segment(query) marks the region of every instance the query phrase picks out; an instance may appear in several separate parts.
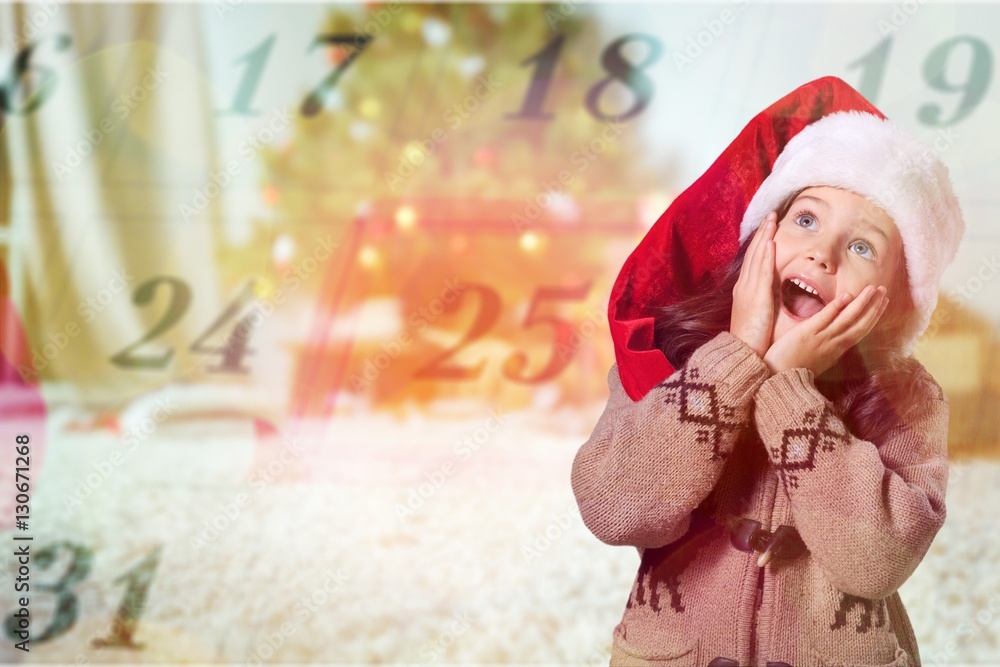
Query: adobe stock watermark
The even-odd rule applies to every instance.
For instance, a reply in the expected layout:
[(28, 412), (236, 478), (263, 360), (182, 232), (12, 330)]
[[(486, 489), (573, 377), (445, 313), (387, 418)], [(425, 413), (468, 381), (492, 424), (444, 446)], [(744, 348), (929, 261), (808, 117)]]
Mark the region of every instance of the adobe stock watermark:
[(234, 340), (248, 341), (254, 330), (258, 328), (273, 315), (280, 305), (283, 305), (289, 294), (296, 291), (315, 271), (332, 257), (332, 251), (339, 247), (339, 243), (332, 242), (330, 234), (325, 237), (316, 237), (312, 253), (293, 263), (282, 277), (283, 282), (288, 288), (287, 292), (277, 287), (273, 288), (268, 294), (256, 297), (249, 311), (242, 317), (232, 333)]
[(354, 26), (356, 36), (354, 42), (355, 48), (361, 48), (362, 44), (361, 39), (362, 36), (367, 36), (369, 41), (375, 38), (385, 30), (391, 22), (394, 17), (399, 15), (402, 11), (401, 3), (397, 2), (391, 2), (379, 7), (369, 15), (369, 20), (365, 22), (362, 26)]
[(443, 658), (447, 650), (451, 646), (470, 629), (470, 613), (466, 611), (452, 613), (451, 622), (433, 638), (425, 643), (421, 648), (420, 654), (426, 664), (434, 663)]
[(610, 664), (611, 656), (611, 650), (610, 652), (611, 643), (603, 640), (600, 644), (596, 645), (594, 649), (587, 655), (583, 663), (584, 667), (603, 667)]
[(901, 3), (893, 5), (888, 19), (881, 19), (876, 23), (881, 37), (896, 32), (905, 25), (924, 3), (927, 0), (907, 0)]
[[(437, 493), (457, 470), (460, 464), (448, 458), (436, 468), (424, 474), (426, 481), (414, 487), (409, 488), (405, 503), (396, 503), (395, 512), (399, 523), (401, 523), (421, 509), (427, 501)], [(455, 460), (468, 461), (488, 442), (493, 435), (501, 429), (506, 420), (502, 413), (502, 407), (488, 409), (488, 416), (481, 426), (475, 428), (472, 432), (453, 444), (452, 448)]]
[(725, 31), (727, 26), (733, 23), (741, 11), (747, 7), (749, 0), (733, 0), (733, 9), (723, 9), (716, 18), (702, 21), (704, 28), (687, 39), (686, 45), (683, 51), (672, 51), (673, 61), (678, 72), (683, 74), (685, 68), (691, 65), (707, 51)]
[[(113, 616), (109, 616), (105, 623), (99, 623), (92, 626), (85, 640), (77, 643), (77, 647), (86, 647), (85, 651), (78, 652), (71, 663), (63, 663), (81, 667), (92, 664), (92, 659), (97, 659), (97, 664), (102, 664), (101, 658), (110, 648), (109, 656), (117, 653), (124, 645), (112, 640), (121, 638), (124, 630), (123, 623), (128, 623), (128, 619), (135, 619), (141, 616), (145, 603), (144, 596), (135, 596), (128, 595), (119, 603), (118, 612)], [(160, 556), (149, 557), (141, 564), (136, 566), (137, 570)], [(84, 595), (94, 594), (97, 599), (93, 601), (100, 606), (100, 594), (96, 591), (91, 591)], [(79, 602), (87, 608), (89, 601), (83, 596), (78, 596)]]
[(600, 309), (592, 307), (587, 310), (587, 318), (578, 326), (574, 323), (570, 323), (571, 335), (569, 340), (566, 344), (561, 342), (555, 347), (561, 361), (565, 361), (573, 356), (599, 331), (604, 330), (604, 325), (608, 313)]
[(52, 166), (55, 174), (60, 181), (83, 163), (83, 158), (89, 156), (100, 143), (117, 128), (118, 122), (123, 121), (150, 95), (169, 74), (157, 63), (155, 71), (151, 65), (146, 68), (146, 74), (137, 85), (117, 97), (111, 106), (111, 112), (118, 114), (118, 121), (108, 117), (102, 118), (95, 128), (84, 131), (84, 138), (67, 149), (63, 162), (54, 161)]
[(533, 198), (524, 197), (525, 205), (521, 212), (511, 214), (511, 221), (519, 234), (542, 215), (542, 209), (548, 209), (562, 198), (568, 196), (564, 188), (574, 175), (583, 173), (607, 151), (611, 145), (617, 142), (628, 125), (618, 120), (613, 120), (605, 123), (600, 135), (595, 137), (585, 144), (577, 147), (570, 155), (570, 161), (576, 168), (575, 173), (567, 169), (560, 170), (557, 175), (557, 180), (552, 180), (541, 183), (544, 189)]
[(639, 293), (647, 287), (648, 283), (652, 280), (659, 280), (662, 273), (668, 270), (668, 265), (665, 258), (659, 253), (643, 253), (643, 258), (641, 264), (631, 269), (630, 275), (635, 293)]
[(569, 526), (578, 521), (582, 522), (578, 507), (575, 501), (562, 512), (549, 514), (550, 521), (542, 528), (536, 531), (533, 540), (529, 543), (522, 545), (521, 550), (522, 555), (528, 563), (540, 557), (557, 541), (565, 534)]
[(410, 313), (406, 319), (407, 325), (396, 335), (395, 339), (380, 344), (381, 352), (366, 359), (360, 372), (354, 372), (349, 380), (353, 390), (360, 393), (368, 389), (389, 366), (402, 354), (403, 350), (414, 342), (408, 327), (416, 327), (416, 333), (421, 333), (446, 311), (446, 305), (451, 304), (461, 297), (468, 286), (461, 284), (456, 278), (444, 280), (444, 287), (430, 303)]
[(13, 49), (17, 50), (20, 44), (39, 36), (59, 10), (61, 5), (65, 4), (67, 0), (44, 0), (40, 2), (25, 3), (26, 7), (35, 9), (32, 13), (24, 17), (22, 21), (19, 40), (18, 35), (12, 32), (8, 32), (8, 39)]
[(114, 450), (105, 458), (91, 464), (93, 471), (80, 478), (72, 494), (63, 493), (64, 514), (65, 518), (71, 518), (82, 505), (115, 471), (135, 450), (138, 446), (156, 432), (158, 426), (177, 410), (170, 398), (156, 400), (155, 406), (148, 416), (138, 423), (133, 425), (121, 438), (122, 446)]
[(223, 169), (210, 173), (208, 181), (202, 186), (194, 189), (189, 203), (180, 203), (179, 212), (185, 223), (190, 223), (192, 218), (202, 213), (209, 205), (232, 181), (234, 176), (240, 173), (244, 165), (255, 159), (259, 151), (274, 140), (277, 133), (290, 125), (293, 117), (286, 108), (273, 111), (266, 125), (241, 142), (238, 149), (239, 154), (243, 156), (243, 160), (229, 160)]
[(248, 484), (257, 491), (252, 495), (241, 492), (229, 501), (224, 503), (218, 503), (213, 514), (202, 521), (203, 529), (188, 540), (190, 548), (197, 553), (216, 540), (226, 529), (237, 521), (245, 510), (300, 456), (305, 449), (305, 445), (296, 439), (285, 440), (279, 453), (265, 466), (258, 467), (248, 478)]
[[(980, 262), (974, 274), (965, 279), (962, 283), (947, 292), (949, 299), (955, 303), (955, 308), (960, 307), (970, 301), (990, 282), (1000, 273), (1000, 257), (994, 253), (988, 258), (984, 257)], [(939, 328), (950, 320), (952, 312), (951, 308), (944, 310), (935, 309), (930, 321), (924, 332), (914, 346), (914, 350), (922, 348), (928, 340), (932, 338)]]
[(245, 667), (257, 667), (270, 660), (292, 635), (311, 619), (313, 615), (340, 591), (344, 588), (345, 582), (352, 579), (338, 568), (335, 573), (325, 569), (326, 578), (310, 595), (302, 597), (294, 607), (294, 622), (284, 621), (277, 630), (267, 632), (248, 652), (245, 662), (240, 664)]
[[(400, 158), (395, 171), (384, 171), (384, 178), (391, 192), (395, 193), (397, 189), (425, 163), (427, 159), (435, 154), (440, 146), (448, 139), (443, 127), (437, 126), (426, 137), (416, 142), (416, 145), (405, 151)], [(445, 111), (443, 118), (453, 131), (462, 125), (481, 105), (494, 95), (496, 91), (502, 84), (494, 80), (492, 73), (478, 77), (478, 84), (471, 95), (454, 104)]]
[(243, 3), (243, 0), (214, 0), (213, 6), (217, 16), (221, 20), (230, 12)]
[(953, 147), (961, 135), (952, 127), (937, 129), (933, 140), (929, 143), (921, 141), (921, 152), (919, 158), (913, 163), (902, 165), (898, 161), (893, 162), (894, 166), (904, 168), (896, 170), (892, 177), (888, 191), (880, 191), (878, 194), (882, 204), (891, 205), (900, 196), (907, 198), (912, 197), (913, 176), (919, 177), (945, 153)]
[(570, 18), (576, 11), (578, 5), (582, 4), (582, 0), (561, 0), (555, 9), (551, 9), (551, 4), (546, 4), (545, 18), (550, 31), (556, 30), (559, 25)]
[[(81, 333), (81, 328), (74, 318), (64, 323), (62, 327), (53, 332), (49, 332), (40, 350), (33, 349), (31, 354), (32, 368), (28, 368), (25, 364), (18, 364), (17, 371), (25, 381), (36, 379), (61, 352), (66, 349), (72, 339)], [(128, 273), (123, 266), (112, 272), (112, 276), (105, 287), (96, 293), (80, 301), (75, 311), (83, 318), (84, 323), (90, 323), (111, 304), (114, 299), (134, 281), (134, 276)]]
[(947, 485), (950, 486), (963, 479), (966, 473), (967, 463), (968, 462), (948, 460), (948, 474)]
[[(987, 605), (978, 611), (970, 618), (965, 618), (959, 626), (958, 634), (966, 640), (978, 634), (993, 624), (1000, 615), (1000, 591), (994, 588), (990, 593)], [(931, 660), (928, 664), (933, 667), (941, 667), (949, 664), (958, 653), (959, 643), (953, 640), (945, 644), (945, 649), (934, 654)]]

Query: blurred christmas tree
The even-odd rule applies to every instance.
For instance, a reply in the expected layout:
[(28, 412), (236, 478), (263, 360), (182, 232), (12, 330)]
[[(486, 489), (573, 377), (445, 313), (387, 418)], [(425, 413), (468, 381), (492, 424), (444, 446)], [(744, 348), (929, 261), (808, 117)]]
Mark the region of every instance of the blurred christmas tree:
[[(642, 140), (637, 124), (652, 92), (634, 56), (627, 58), (622, 51), (645, 45), (649, 62), (660, 49), (651, 37), (637, 36), (617, 40), (602, 34), (592, 7), (571, 4), (425, 5), (368, 3), (364, 7), (332, 9), (319, 34), (342, 36), (325, 44), (331, 68), (341, 71), (330, 90), (305, 91), (291, 144), (265, 151), (266, 175), (262, 196), (273, 207), (273, 219), (258, 224), (258, 242), (274, 245), (274, 281), (313, 246), (319, 229), (339, 243), (335, 280), (312, 275), (305, 290), (317, 308), (328, 308), (342, 322), (359, 304), (382, 298), (397, 300), (398, 326), (413, 338), (375, 381), (358, 386), (359, 371), (379, 353), (387, 333), (367, 333), (364, 319), (353, 325), (349, 366), (323, 368), (347, 388), (367, 391), (376, 402), (469, 393), (470, 382), (490, 397), (517, 384), (524, 402), (539, 382), (557, 381), (573, 399), (585, 399), (593, 380), (581, 378), (569, 358), (603, 339), (565, 344), (570, 332), (563, 324), (533, 325), (528, 319), (558, 318), (578, 329), (586, 314), (602, 313), (620, 256), (609, 250), (609, 238), (622, 235), (632, 246), (644, 230), (637, 210), (672, 178), (667, 169), (641, 166)], [(429, 329), (415, 325), (413, 314), (433, 303), (449, 280), (481, 286), (464, 291), (453, 311), (435, 313)], [(483, 368), (458, 381), (430, 362), (449, 349), (457, 353), (441, 365)], [(605, 381), (597, 360), (591, 360), (598, 377), (597, 393)], [(347, 353), (333, 341), (323, 355)], [(508, 360), (520, 351), (527, 355), (523, 363)], [(314, 358), (311, 369), (329, 362)]]

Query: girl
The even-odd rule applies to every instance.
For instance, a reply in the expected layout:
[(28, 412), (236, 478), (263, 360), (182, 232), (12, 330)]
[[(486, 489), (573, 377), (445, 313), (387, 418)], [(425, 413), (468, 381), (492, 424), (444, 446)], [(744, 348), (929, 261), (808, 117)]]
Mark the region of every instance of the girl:
[[(933, 313), (941, 271), (953, 260), (965, 226), (944, 165), (922, 144), (891, 122), (841, 79), (826, 76), (796, 89), (757, 116), (698, 181), (678, 197), (629, 257), (612, 291), (609, 314), (617, 361), (609, 370), (609, 404), (573, 462), (571, 484), (585, 524), (603, 543), (636, 546), (641, 562), (621, 620), (613, 632), (611, 665), (682, 665), (714, 667), (909, 666), (921, 664), (913, 630), (897, 591), (920, 563), (946, 516), (948, 402), (938, 384), (910, 353)], [(725, 221), (743, 218), (737, 236)]]

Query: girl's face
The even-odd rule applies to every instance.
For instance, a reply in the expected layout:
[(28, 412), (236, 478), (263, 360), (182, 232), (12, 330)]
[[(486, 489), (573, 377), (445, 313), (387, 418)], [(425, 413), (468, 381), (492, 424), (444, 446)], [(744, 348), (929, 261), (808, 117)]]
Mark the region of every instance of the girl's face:
[[(804, 189), (793, 202), (786, 216), (779, 221), (775, 236), (775, 267), (778, 283), (772, 344), (798, 322), (809, 317), (842, 293), (848, 292), (855, 297), (868, 285), (885, 285), (890, 302), (895, 296), (896, 282), (904, 256), (901, 237), (892, 219), (884, 210), (852, 191), (828, 186), (817, 186)], [(790, 282), (792, 277), (802, 279), (819, 293), (819, 301)]]

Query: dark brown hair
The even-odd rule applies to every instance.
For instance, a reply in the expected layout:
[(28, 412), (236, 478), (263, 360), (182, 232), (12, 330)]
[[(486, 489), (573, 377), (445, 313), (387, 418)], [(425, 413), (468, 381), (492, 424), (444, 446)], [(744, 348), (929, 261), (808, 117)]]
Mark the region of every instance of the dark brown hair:
[[(893, 282), (889, 287), (890, 303), (873, 330), (861, 341), (842, 355), (835, 365), (814, 379), (817, 389), (832, 402), (844, 400), (846, 414), (840, 415), (853, 434), (879, 445), (891, 429), (912, 422), (913, 412), (921, 407), (912, 400), (917, 395), (917, 385), (934, 381), (920, 363), (913, 359), (901, 357), (897, 349), (904, 316), (913, 310), (904, 261), (900, 260)], [(677, 303), (654, 309), (655, 324), (654, 329), (655, 342), (676, 370), (681, 368), (696, 349), (719, 333), (730, 329), (734, 290), (746, 252), (753, 237), (752, 233), (741, 245), (733, 261), (690, 293), (684, 294)], [(777, 208), (777, 221), (782, 221), (803, 188), (792, 193)]]

